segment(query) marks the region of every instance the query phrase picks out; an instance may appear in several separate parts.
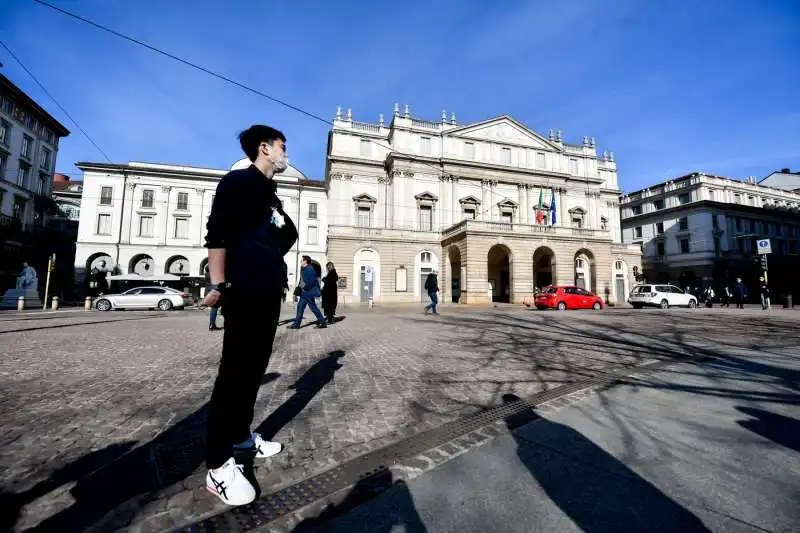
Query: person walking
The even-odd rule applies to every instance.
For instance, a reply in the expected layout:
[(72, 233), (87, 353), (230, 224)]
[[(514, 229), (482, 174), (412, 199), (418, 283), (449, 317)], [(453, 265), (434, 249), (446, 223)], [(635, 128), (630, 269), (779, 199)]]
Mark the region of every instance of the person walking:
[(212, 308), (221, 305), (225, 323), (220, 364), (208, 408), (206, 451), (206, 489), (228, 505), (244, 505), (255, 500), (256, 490), (243, 474), (242, 467), (234, 458), (234, 449), (247, 450), (258, 458), (270, 457), (282, 451), (282, 444), (268, 441), (250, 430), (254, 415), (254, 404), (270, 359), (281, 307), (281, 295), (284, 284), (284, 258), (298, 238), (297, 228), (284, 211), (273, 176), (287, 169), (286, 137), (280, 131), (266, 125), (255, 125), (239, 134), (241, 148), (252, 163), (247, 169), (235, 170), (223, 176), (218, 184), (207, 224), (206, 246), (211, 284), (203, 302)]
[[(218, 302), (216, 305), (210, 307), (209, 322), (209, 331), (213, 331), (221, 329), (217, 326), (216, 321), (218, 315), (219, 307), (220, 307)], [(206, 268), (205, 279), (206, 286), (210, 286), (210, 276)]]
[(209, 324), (209, 331), (213, 331), (221, 329), (217, 326), (216, 321), (218, 314), (219, 308), (219, 304), (210, 307)]
[(300, 286), (301, 290), (298, 301), (296, 317), (293, 323), (289, 325), (289, 329), (299, 329), (303, 318), (304, 312), (306, 306), (310, 307), (317, 320), (317, 328), (326, 328), (325, 319), (316, 304), (315, 298), (320, 297), (321, 293), (319, 283), (319, 277), (310, 257), (303, 255), (301, 261), (301, 282)]
[(736, 278), (736, 283), (733, 289), (733, 294), (737, 309), (743, 309), (743, 303), (747, 296), (747, 289), (741, 278)]
[(713, 308), (713, 300), (715, 297), (715, 292), (710, 284), (705, 290), (703, 294), (705, 302), (705, 306), (708, 308)]
[(760, 287), (759, 288), (762, 310), (766, 310), (770, 307), (770, 303), (769, 299), (770, 295), (770, 291), (767, 283), (764, 278), (765, 277), (760, 277), (759, 280)]
[(338, 291), (337, 284), (339, 277), (332, 262), (326, 264), (327, 275), (322, 279), (323, 284), (321, 293), (322, 295), (322, 303), (323, 313), (330, 325), (334, 323), (336, 309), (338, 302)]
[(730, 302), (732, 295), (731, 291), (727, 284), (726, 284), (723, 289), (722, 294), (722, 305), (720, 306), (728, 308), (730, 307)]
[(427, 277), (424, 285), (424, 289), (429, 295), (431, 302), (429, 305), (425, 307), (425, 315), (430, 311), (435, 315), (438, 315), (437, 307), (438, 301), (438, 293), (439, 291), (437, 274), (437, 270), (432, 270)]

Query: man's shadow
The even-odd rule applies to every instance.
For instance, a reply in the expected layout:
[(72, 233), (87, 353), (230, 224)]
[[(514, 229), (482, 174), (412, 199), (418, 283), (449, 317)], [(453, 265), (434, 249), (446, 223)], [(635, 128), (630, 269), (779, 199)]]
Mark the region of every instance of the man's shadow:
[(754, 418), (736, 421), (740, 426), (774, 442), (795, 451), (800, 451), (800, 422), (799, 420), (756, 408), (751, 407), (737, 406), (736, 409), (744, 414)]
[(287, 424), (303, 411), (310, 401), (329, 383), (334, 379), (335, 372), (344, 366), (338, 361), (345, 356), (345, 351), (335, 350), (314, 364), (289, 388), (295, 391), (293, 395), (267, 417), (258, 427), (255, 431), (259, 433), (267, 440), (271, 439)]
[[(418, 514), (412, 497), (405, 482), (401, 480), (394, 481), (391, 471), (384, 469), (359, 481), (340, 504), (327, 506), (318, 516), (304, 520), (291, 533), (332, 532), (353, 533), (361, 531), (372, 533), (389, 533), (399, 530), (395, 527), (400, 525), (404, 533), (427, 533), (427, 529)], [(360, 506), (374, 500), (373, 504)]]
[(20, 493), (6, 492), (0, 488), (0, 532), (8, 532), (12, 530), (24, 507), (64, 485), (78, 480), (124, 455), (134, 446), (136, 442), (125, 442), (111, 445), (105, 448), (88, 453), (56, 470), (46, 479), (37, 483), (32, 487)]
[[(205, 433), (208, 403), (167, 429), (152, 440), (78, 478), (76, 485), (69, 491), (75, 500), (71, 506), (46, 519), (30, 531), (52, 532), (82, 531), (95, 524), (121, 505), (133, 498), (145, 496), (181, 481), (191, 475), (203, 464), (205, 457)], [(262, 385), (280, 378), (280, 373), (267, 373), (262, 379)]]
[[(507, 418), (506, 423), (518, 445), (517, 453), (520, 460), (551, 500), (585, 533), (617, 533), (621, 531), (645, 531), (653, 533), (704, 533), (709, 531), (697, 517), (618, 460), (571, 427), (542, 418), (530, 408), (518, 414)], [(507, 394), (502, 397), (505, 403), (521, 401), (516, 395)], [(537, 423), (522, 428), (532, 420)]]

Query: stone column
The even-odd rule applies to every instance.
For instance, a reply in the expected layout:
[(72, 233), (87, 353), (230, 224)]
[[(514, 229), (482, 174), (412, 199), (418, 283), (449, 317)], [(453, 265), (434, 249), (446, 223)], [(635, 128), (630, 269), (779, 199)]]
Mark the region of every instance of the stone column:
[(135, 192), (136, 188), (134, 184), (127, 184), (124, 193), (124, 200), (123, 204), (120, 208), (120, 213), (121, 217), (120, 238), (121, 244), (130, 244), (131, 240), (131, 235), (133, 224), (133, 211), (135, 203)]
[(438, 216), (438, 221), (439, 229), (443, 229), (450, 226), (450, 222), (452, 214), (450, 209), (451, 199), (451, 195), (450, 180), (449, 176), (444, 175), (439, 177), (439, 194), (440, 200), (437, 204), (436, 208)]
[(205, 229), (205, 189), (195, 189), (198, 200), (199, 207), (199, 211), (190, 210), (198, 214), (197, 230), (198, 230), (195, 242), (196, 245), (202, 246), (204, 245)]
[(450, 225), (454, 225), (461, 220), (461, 213), (458, 195), (458, 176), (451, 176), (451, 199), (450, 206), (451, 216)]
[(490, 221), (491, 219), (490, 191), (489, 192), (490, 182), (486, 178), (481, 181), (482, 186), (481, 191), (481, 220)]
[(462, 257), (462, 264), (464, 268), (462, 271), (462, 287), (467, 287), (467, 298), (465, 303), (486, 303), (490, 301), (487, 294), (488, 284), (488, 249), (483, 246), (473, 246), (471, 245), (466, 248), (465, 253)]
[(167, 245), (167, 238), (169, 227), (170, 209), (170, 201), (171, 187), (167, 186), (163, 186), (161, 189), (163, 194), (166, 196), (166, 200), (162, 203), (160, 202), (162, 206), (161, 209), (157, 209), (157, 213), (163, 212), (164, 219), (162, 227), (163, 229), (163, 234), (160, 240), (162, 245)]
[(558, 198), (560, 211), (557, 214), (558, 219), (557, 222), (563, 227), (569, 227), (569, 214), (567, 208), (566, 196), (566, 192), (567, 192), (565, 188), (558, 188)]
[(517, 219), (518, 223), (523, 224), (528, 224), (525, 218), (526, 214), (525, 208), (526, 192), (526, 186), (522, 184), (517, 184), (518, 196), (518, 212)]
[(377, 193), (376, 212), (373, 218), (373, 227), (380, 228), (386, 228), (388, 221), (387, 184), (388, 178), (385, 176), (379, 176), (377, 179), (379, 185)]

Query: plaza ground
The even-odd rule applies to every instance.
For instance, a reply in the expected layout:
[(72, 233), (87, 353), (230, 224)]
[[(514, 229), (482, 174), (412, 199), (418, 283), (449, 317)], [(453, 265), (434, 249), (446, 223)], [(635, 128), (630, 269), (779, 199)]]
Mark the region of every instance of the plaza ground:
[[(449, 307), (439, 317), (423, 316), (418, 308), (344, 309), (342, 321), (327, 329), (280, 330), (256, 410), (255, 424), (268, 436), (285, 443), (287, 450), (259, 467), (254, 474), (264, 495), (370, 452), (504, 403), (510, 394), (524, 399), (569, 383), (659, 359), (678, 360), (706, 357), (727, 357), (779, 350), (783, 358), (798, 358), (800, 343), (796, 310), (720, 309), (584, 312), (540, 312), (511, 307), (481, 309)], [(203, 436), (205, 407), (216, 372), (222, 333), (207, 331), (207, 314), (197, 311), (166, 313), (139, 312), (0, 315), (1, 378), (0, 482), (4, 525), (16, 531), (72, 531), (89, 530), (169, 531), (228, 510), (203, 490)], [(787, 406), (799, 404), (797, 373), (763, 377), (784, 387)], [(305, 514), (283, 518), (285, 527), (292, 528)]]

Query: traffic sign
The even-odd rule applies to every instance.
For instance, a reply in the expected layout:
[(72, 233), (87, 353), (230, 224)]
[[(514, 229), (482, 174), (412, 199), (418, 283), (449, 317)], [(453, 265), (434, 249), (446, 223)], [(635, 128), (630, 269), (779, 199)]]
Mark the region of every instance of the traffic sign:
[(758, 254), (761, 255), (767, 254), (771, 254), (771, 244), (770, 239), (761, 239), (757, 241), (757, 246)]

